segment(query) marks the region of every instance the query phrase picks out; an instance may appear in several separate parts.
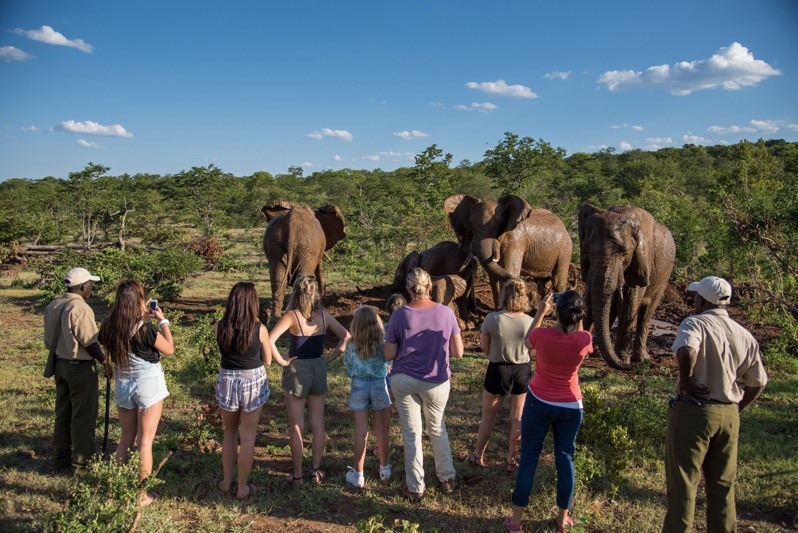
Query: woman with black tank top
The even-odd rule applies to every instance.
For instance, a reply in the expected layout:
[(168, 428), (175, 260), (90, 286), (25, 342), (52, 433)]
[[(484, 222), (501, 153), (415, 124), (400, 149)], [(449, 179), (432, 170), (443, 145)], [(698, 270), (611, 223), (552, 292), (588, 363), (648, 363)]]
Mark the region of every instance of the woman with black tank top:
[[(237, 457), (237, 478), (236, 499), (247, 500), (252, 494), (252, 487), (247, 481), (253, 465), (256, 433), (261, 411), (269, 396), (268, 380), (263, 366), (272, 364), (272, 355), (268, 339), (269, 335), (267, 328), (259, 321), (259, 300), (254, 284), (240, 281), (234, 285), (230, 292), (222, 319), (215, 325), (217, 341), (221, 354), (221, 366), (216, 383), (216, 399), (221, 409), (224, 431), (222, 451), (223, 479), (217, 483), (219, 488), (226, 495), (232, 494), (233, 472)], [(275, 354), (274, 360), (283, 367), (290, 362)], [(240, 427), (240, 452), (236, 443)]]
[[(168, 321), (164, 316), (160, 307), (150, 310), (143, 283), (134, 279), (124, 279), (118, 284), (114, 302), (109, 316), (102, 322), (98, 340), (105, 348), (115, 365), (115, 397), (121, 429), (121, 437), (115, 454), (116, 462), (122, 464), (127, 463), (130, 450), (136, 443), (140, 454), (140, 481), (149, 476), (152, 470), (152, 445), (162, 413), (163, 401), (169, 394), (160, 360), (161, 354), (171, 355), (175, 349)], [(158, 495), (145, 491), (141, 493), (139, 505), (144, 507), (154, 502)], [(158, 328), (149, 321), (154, 317), (158, 322)]]
[[(290, 336), (288, 354), (290, 364), (283, 369), (282, 383), (288, 416), (293, 469), (287, 480), (296, 485), (302, 484), (304, 479), (303, 462), (304, 409), (307, 402), (313, 436), (312, 447), (312, 466), (309, 476), (311, 483), (318, 484), (324, 479), (324, 473), (320, 468), (321, 458), (325, 445), (324, 422), (324, 403), (327, 390), (327, 365), (341, 354), (350, 338), (349, 332), (329, 313), (323, 309), (316, 278), (311, 276), (299, 276), (293, 286), (293, 291), (287, 306), (287, 311), (275, 325), (269, 336), (271, 351), (275, 358), (280, 356), (275, 342), (288, 330)], [(339, 338), (338, 344), (328, 357), (324, 358), (324, 338), (329, 329)]]

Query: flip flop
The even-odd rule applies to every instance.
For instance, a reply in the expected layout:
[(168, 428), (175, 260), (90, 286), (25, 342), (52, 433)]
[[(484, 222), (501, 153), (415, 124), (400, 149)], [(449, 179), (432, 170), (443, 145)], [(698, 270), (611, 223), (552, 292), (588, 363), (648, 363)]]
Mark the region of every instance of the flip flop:
[(467, 454), (469, 455), (463, 457), (462, 460), (473, 465), (481, 467), (485, 467), (486, 466), (483, 461), (478, 458), (475, 454), (471, 453)]
[(147, 507), (151, 505), (161, 497), (157, 494), (152, 492), (147, 492), (147, 496), (149, 499), (149, 501), (146, 499), (140, 501), (139, 504), (139, 508), (143, 508)]
[(517, 461), (514, 459), (511, 461), (507, 461), (506, 464), (506, 470), (508, 473), (512, 473), (518, 470), (519, 466)]
[(304, 484), (304, 476), (295, 477), (293, 473), (292, 473), (286, 476), (286, 478), (287, 482), (291, 484), (296, 487), (296, 486), (300, 486)]
[(312, 469), (309, 476), (311, 483), (316, 485), (321, 484), (325, 477), (325, 473), (321, 469), (317, 468), (316, 469)]

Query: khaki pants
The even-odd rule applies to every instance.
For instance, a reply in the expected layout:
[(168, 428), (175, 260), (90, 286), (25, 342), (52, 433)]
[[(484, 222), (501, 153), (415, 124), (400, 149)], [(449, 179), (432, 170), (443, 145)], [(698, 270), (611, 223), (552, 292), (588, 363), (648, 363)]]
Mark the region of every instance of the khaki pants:
[(405, 458), (406, 484), (410, 492), (423, 493), (425, 489), (422, 443), (422, 412), (426, 424), (432, 448), (437, 478), (442, 482), (454, 480), (455, 474), (448, 436), (443, 416), (450, 389), (450, 380), (443, 383), (429, 383), (404, 374), (394, 374), (391, 379), (391, 386), (401, 425)]
[(94, 361), (75, 363), (62, 359), (57, 359), (55, 370), (56, 394), (54, 437), (54, 452), (53, 465), (56, 471), (71, 466), (74, 473), (81, 474), (89, 460), (96, 452), (95, 434), (98, 410), (98, 375)]
[(702, 471), (705, 479), (708, 533), (736, 532), (735, 484), (739, 428), (738, 405), (711, 404), (697, 405), (689, 401), (678, 400), (668, 413), (665, 464), (667, 487), (667, 510), (663, 528), (664, 533), (692, 532), (696, 494)]

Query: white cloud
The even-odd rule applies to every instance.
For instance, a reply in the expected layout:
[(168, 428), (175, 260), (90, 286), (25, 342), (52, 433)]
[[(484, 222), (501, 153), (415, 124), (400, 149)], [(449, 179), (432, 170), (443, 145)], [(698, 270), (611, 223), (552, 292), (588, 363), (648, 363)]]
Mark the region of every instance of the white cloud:
[(665, 137), (663, 138), (648, 138), (645, 140), (649, 143), (658, 145), (667, 144), (673, 144), (674, 140), (670, 137)]
[(790, 123), (786, 125), (786, 128), (792, 131), (794, 131), (798, 132), (798, 123)]
[(0, 48), (0, 61), (4, 62), (9, 63), (13, 61), (26, 61), (35, 57), (15, 47), (11, 46), (4, 46)]
[(373, 161), (379, 161), (381, 157), (377, 154), (369, 154), (361, 157), (361, 159)]
[(29, 126), (25, 126), (21, 127), (21, 130), (24, 132), (37, 132), (39, 131), (37, 127), (35, 125), (31, 125)]
[(345, 130), (335, 130), (328, 128), (324, 128), (321, 130), (314, 131), (305, 135), (305, 137), (312, 138), (312, 139), (321, 140), (325, 137), (337, 138), (346, 141), (353, 141), (353, 135), (349, 132)]
[(691, 62), (681, 61), (671, 66), (667, 65), (652, 66), (644, 71), (627, 70), (623, 71), (614, 70), (603, 73), (596, 82), (606, 84), (608, 89), (612, 91), (640, 86), (661, 87), (675, 95), (688, 95), (695, 91), (720, 88), (730, 91), (757, 84), (768, 77), (782, 74), (779, 70), (773, 68), (764, 61), (755, 59), (752, 53), (740, 43), (734, 42), (728, 47), (722, 47), (708, 59), (701, 59)]
[(115, 136), (127, 138), (133, 138), (132, 134), (126, 131), (124, 127), (119, 124), (115, 124), (110, 126), (105, 126), (92, 121), (76, 122), (73, 120), (68, 120), (60, 123), (53, 128), (54, 131), (62, 131), (72, 133), (77, 133), (102, 136)]
[(498, 108), (495, 104), (489, 103), (480, 103), (474, 102), (469, 106), (463, 105), (459, 105), (454, 108), (461, 111), (476, 111), (484, 113), (488, 113)]
[(299, 164), (300, 167), (307, 168), (315, 167), (317, 165), (315, 165), (311, 162), (306, 161)]
[(32, 40), (54, 45), (72, 47), (87, 53), (93, 53), (93, 46), (85, 42), (81, 39), (69, 39), (49, 26), (44, 25), (37, 30), (24, 30), (20, 28), (16, 28), (11, 32), (23, 35)]
[(494, 82), (470, 82), (466, 83), (466, 87), (478, 90), (494, 96), (503, 96), (523, 98), (538, 98), (537, 94), (533, 92), (530, 88), (522, 85), (508, 85), (504, 80), (500, 79)]
[(442, 108), (446, 107), (445, 106), (445, 104), (440, 102), (431, 102), (429, 105), (433, 107)]
[(544, 75), (545, 79), (554, 80), (554, 79), (567, 80), (572, 72), (570, 71), (553, 71)]
[(413, 130), (409, 131), (406, 130), (402, 131), (393, 133), (394, 136), (402, 139), (409, 140), (415, 138), (420, 138), (429, 137), (429, 134), (418, 130)]
[(621, 141), (618, 145), (618, 149), (625, 152), (634, 149), (634, 147), (629, 143), (625, 141)]
[(631, 125), (625, 122), (619, 125), (610, 125), (609, 127), (612, 129), (630, 128), (633, 130), (638, 131), (642, 131), (645, 129), (641, 126), (637, 125)]
[(632, 129), (636, 131), (643, 131), (644, 128), (642, 126), (636, 125), (632, 125), (631, 128)]
[(86, 148), (93, 149), (97, 149), (104, 148), (104, 146), (98, 143), (89, 141), (83, 139), (79, 139), (76, 143), (80, 146)]
[(783, 121), (763, 120), (751, 120), (745, 125), (717, 126), (712, 126), (706, 129), (709, 132), (719, 134), (757, 133), (772, 134), (778, 133), (782, 124), (788, 127)]
[(683, 135), (682, 139), (683, 143), (688, 144), (702, 145), (703, 144), (711, 144), (712, 142), (711, 140), (701, 136), (693, 135), (692, 132), (688, 132), (687, 134)]
[(333, 156), (333, 160), (338, 162), (343, 161), (343, 158), (339, 155), (337, 154)]

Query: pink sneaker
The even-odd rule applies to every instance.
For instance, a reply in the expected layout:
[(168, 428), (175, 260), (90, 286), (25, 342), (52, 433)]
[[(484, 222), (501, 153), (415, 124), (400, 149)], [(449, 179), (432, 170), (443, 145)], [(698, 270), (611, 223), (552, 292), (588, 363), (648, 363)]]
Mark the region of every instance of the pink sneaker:
[(521, 533), (521, 528), (520, 524), (513, 524), (511, 521), (513, 516), (509, 515), (504, 518), (504, 525), (507, 532), (514, 533)]

